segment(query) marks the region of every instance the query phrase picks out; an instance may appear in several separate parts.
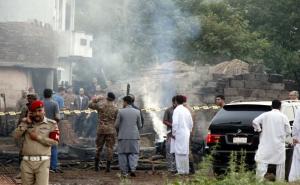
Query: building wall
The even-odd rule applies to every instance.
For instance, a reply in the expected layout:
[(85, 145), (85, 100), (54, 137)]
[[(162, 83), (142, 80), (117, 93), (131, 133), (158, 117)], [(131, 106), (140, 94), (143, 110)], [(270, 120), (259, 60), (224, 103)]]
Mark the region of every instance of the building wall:
[[(7, 108), (10, 110), (14, 109), (15, 106), (17, 101), (21, 96), (21, 94), (22, 90), (26, 90), (30, 87), (32, 86), (32, 78), (30, 72), (29, 73), (26, 69), (18, 68), (10, 68), (0, 67), (0, 93), (5, 93), (6, 99)], [(1, 110), (2, 112), (4, 107), (3, 103), (3, 99), (1, 99)]]
[[(50, 25), (55, 30), (59, 30), (63, 31), (68, 30), (74, 31), (74, 18), (75, 4), (74, 0), (25, 0), (27, 1), (21, 0), (0, 0), (0, 5), (1, 9), (0, 16), (0, 22), (32, 22), (35, 20), (44, 24), (46, 23)], [(70, 26), (66, 27), (66, 19), (70, 20)]]

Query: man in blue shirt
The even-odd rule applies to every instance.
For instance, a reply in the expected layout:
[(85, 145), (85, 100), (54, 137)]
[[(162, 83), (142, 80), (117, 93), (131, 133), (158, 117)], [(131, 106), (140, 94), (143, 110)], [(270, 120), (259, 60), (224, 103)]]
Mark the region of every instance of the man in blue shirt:
[(64, 107), (64, 102), (65, 88), (63, 87), (59, 87), (58, 89), (58, 93), (57, 93), (53, 96), (53, 100), (57, 102), (59, 107), (59, 110), (62, 110)]

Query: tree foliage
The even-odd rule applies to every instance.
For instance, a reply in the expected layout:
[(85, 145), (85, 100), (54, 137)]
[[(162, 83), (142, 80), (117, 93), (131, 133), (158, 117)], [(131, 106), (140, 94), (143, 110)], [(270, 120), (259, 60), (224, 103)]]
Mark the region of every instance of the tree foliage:
[[(154, 63), (175, 60), (182, 60), (188, 63), (198, 62), (203, 63), (213, 63), (236, 58), (252, 63), (264, 63), (271, 72), (281, 73), (290, 78), (300, 79), (298, 72), (300, 68), (299, 54), (300, 46), (300, 35), (299, 31), (300, 25), (300, 1), (296, 0), (185, 0), (155, 0), (151, 1), (143, 0), (136, 1), (126, 0), (116, 3), (117, 11), (107, 11), (105, 15), (111, 15), (102, 21), (96, 21), (101, 14), (103, 5), (96, 0), (79, 1), (81, 9), (77, 15), (79, 27), (93, 34), (95, 38), (94, 48), (97, 60), (104, 60), (100, 51), (103, 50), (102, 39), (103, 35), (109, 36), (111, 41), (110, 52), (119, 53), (122, 62), (139, 67)], [(92, 1), (96, 5), (88, 6)]]

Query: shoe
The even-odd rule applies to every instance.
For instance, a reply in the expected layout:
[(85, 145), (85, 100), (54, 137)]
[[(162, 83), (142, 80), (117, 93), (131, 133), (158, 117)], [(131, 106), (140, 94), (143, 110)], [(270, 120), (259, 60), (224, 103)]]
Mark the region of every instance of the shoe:
[(57, 170), (51, 169), (48, 171), (51, 173), (57, 173)]
[(135, 172), (130, 172), (130, 176), (132, 177), (136, 177), (136, 176)]
[(60, 169), (56, 169), (56, 171), (55, 169), (56, 173), (65, 173)]
[(98, 158), (95, 158), (95, 171), (99, 171), (99, 162), (100, 162)]
[(110, 172), (111, 170), (111, 161), (107, 161), (106, 166), (106, 172)]
[(127, 178), (128, 177), (128, 173), (122, 172), (121, 175), (122, 178)]

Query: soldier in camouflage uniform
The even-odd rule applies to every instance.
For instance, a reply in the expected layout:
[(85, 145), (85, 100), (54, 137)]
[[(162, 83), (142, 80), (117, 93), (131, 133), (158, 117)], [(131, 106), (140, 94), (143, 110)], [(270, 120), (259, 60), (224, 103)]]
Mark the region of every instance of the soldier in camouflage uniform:
[(107, 95), (106, 101), (105, 102), (101, 101), (105, 98), (103, 96), (99, 96), (93, 99), (89, 104), (89, 108), (96, 110), (97, 110), (99, 118), (99, 124), (97, 129), (96, 146), (95, 167), (95, 171), (99, 171), (99, 160), (100, 154), (105, 143), (107, 150), (107, 163), (106, 172), (110, 172), (110, 167), (113, 156), (113, 148), (115, 144), (116, 136), (116, 131), (114, 125), (116, 118), (118, 110), (116, 106), (114, 105), (115, 95), (111, 92), (110, 91)]

